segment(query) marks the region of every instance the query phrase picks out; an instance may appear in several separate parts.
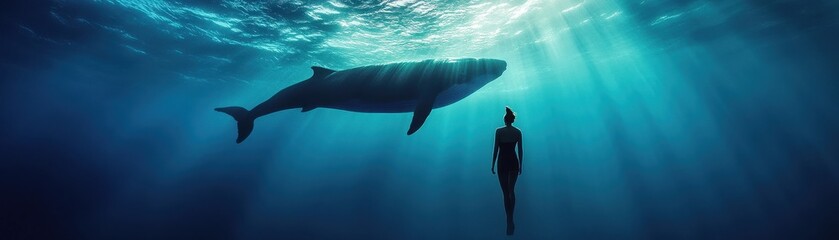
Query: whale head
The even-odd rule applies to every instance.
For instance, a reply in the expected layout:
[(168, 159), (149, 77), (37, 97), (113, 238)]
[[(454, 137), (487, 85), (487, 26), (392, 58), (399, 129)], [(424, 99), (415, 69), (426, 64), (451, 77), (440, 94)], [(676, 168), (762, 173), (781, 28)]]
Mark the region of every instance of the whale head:
[(453, 79), (456, 84), (466, 84), (480, 87), (501, 76), (506, 69), (507, 64), (504, 60), (485, 58), (462, 58), (460, 59), (448, 59), (447, 63), (448, 63), (449, 74), (454, 75)]
[(465, 82), (469, 84), (479, 88), (496, 79), (500, 77), (506, 69), (507, 64), (504, 60), (485, 58), (475, 59), (474, 63), (469, 66), (467, 71), (470, 72), (466, 74), (468, 77)]
[(495, 76), (495, 78), (500, 77), (502, 73), (506, 70), (507, 65), (506, 61), (497, 59), (491, 59), (485, 58), (487, 59), (478, 59), (478, 64), (483, 66), (485, 67), (484, 71), (489, 74)]
[(490, 82), (500, 77), (506, 69), (507, 63), (503, 60), (483, 58), (479, 59), (473, 58), (463, 58), (459, 59), (447, 59), (442, 61), (444, 68), (443, 74), (440, 78), (443, 82), (447, 83), (435, 101), (434, 108), (448, 105), (466, 97), (480, 89)]

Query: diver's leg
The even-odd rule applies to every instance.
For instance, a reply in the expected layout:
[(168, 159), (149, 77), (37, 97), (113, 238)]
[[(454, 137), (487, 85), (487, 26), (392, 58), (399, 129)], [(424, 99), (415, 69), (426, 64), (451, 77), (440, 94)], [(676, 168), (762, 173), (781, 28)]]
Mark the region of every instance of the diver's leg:
[(512, 171), (509, 175), (508, 182), (508, 191), (509, 197), (511, 204), (510, 214), (511, 216), (510, 218), (512, 218), (512, 213), (513, 213), (515, 206), (515, 199), (516, 201), (515, 194), (515, 186), (517, 179), (518, 175), (518, 171)]
[(507, 189), (507, 184), (505, 171), (502, 171), (500, 168), (497, 174), (499, 181), (499, 183), (501, 187), (503, 193), (506, 195)]
[(507, 226), (506, 235), (512, 235), (514, 231), (513, 212), (515, 201), (514, 203), (513, 186), (514, 181), (512, 178), (516, 176), (518, 172), (512, 171), (507, 171), (503, 174), (503, 180), (506, 190), (504, 191), (505, 209), (507, 220)]
[[(505, 212), (509, 213), (509, 203), (510, 205), (509, 198), (509, 184), (507, 171), (500, 171), (496, 174), (498, 174), (499, 182), (501, 186), (504, 204), (505, 210)], [(509, 215), (508, 218), (509, 220)]]

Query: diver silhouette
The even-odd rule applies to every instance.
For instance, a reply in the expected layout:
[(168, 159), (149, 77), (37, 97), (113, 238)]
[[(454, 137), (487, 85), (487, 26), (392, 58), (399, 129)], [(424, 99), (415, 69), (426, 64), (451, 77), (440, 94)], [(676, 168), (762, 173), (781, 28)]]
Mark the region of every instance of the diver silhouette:
[[(495, 141), (493, 154), (492, 167), (492, 173), (496, 174), (495, 168), (497, 158), (498, 173), (498, 177), (502, 190), (507, 220), (507, 224), (506, 235), (512, 235), (515, 228), (513, 220), (513, 214), (515, 206), (515, 193), (514, 191), (517, 178), (521, 174), (522, 164), (522, 132), (511, 124), (515, 121), (515, 115), (509, 107), (506, 107), (506, 113), (504, 117), (505, 126), (496, 129)], [(516, 144), (518, 147), (518, 156), (516, 156)]]

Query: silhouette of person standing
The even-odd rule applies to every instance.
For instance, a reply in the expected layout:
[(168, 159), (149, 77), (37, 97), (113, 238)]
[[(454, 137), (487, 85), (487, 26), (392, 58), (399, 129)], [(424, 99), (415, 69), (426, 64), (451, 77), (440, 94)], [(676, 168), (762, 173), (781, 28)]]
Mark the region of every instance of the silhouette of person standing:
[[(516, 180), (521, 173), (522, 159), (523, 154), (522, 149), (522, 132), (511, 124), (515, 121), (515, 115), (509, 107), (506, 107), (506, 113), (504, 117), (505, 126), (496, 129), (495, 141), (493, 154), (492, 167), (492, 173), (495, 174), (496, 160), (497, 158), (498, 176), (502, 191), (507, 220), (507, 224), (506, 235), (512, 235), (514, 231), (513, 215), (515, 204), (515, 195), (514, 191)], [(518, 155), (515, 150), (518, 145)]]

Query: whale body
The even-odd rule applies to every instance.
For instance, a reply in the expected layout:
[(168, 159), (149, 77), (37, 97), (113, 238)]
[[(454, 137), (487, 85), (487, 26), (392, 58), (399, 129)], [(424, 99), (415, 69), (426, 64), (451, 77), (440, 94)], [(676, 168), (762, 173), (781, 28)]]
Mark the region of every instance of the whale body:
[(254, 119), (275, 112), (290, 109), (301, 108), (303, 113), (316, 108), (330, 108), (357, 112), (388, 113), (413, 112), (413, 118), (407, 134), (411, 135), (420, 128), (432, 109), (446, 106), (465, 98), (502, 74), (506, 69), (506, 61), (495, 59), (457, 58), (459, 59), (431, 59), (422, 61), (393, 63), (365, 66), (338, 71), (318, 66), (312, 66), (313, 74), (310, 78), (283, 89), (265, 101), (250, 110), (240, 107), (221, 107), (214, 110), (228, 114), (237, 121), (238, 129), (237, 143), (241, 143), (253, 131)]

